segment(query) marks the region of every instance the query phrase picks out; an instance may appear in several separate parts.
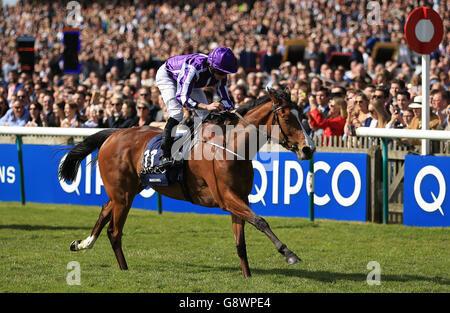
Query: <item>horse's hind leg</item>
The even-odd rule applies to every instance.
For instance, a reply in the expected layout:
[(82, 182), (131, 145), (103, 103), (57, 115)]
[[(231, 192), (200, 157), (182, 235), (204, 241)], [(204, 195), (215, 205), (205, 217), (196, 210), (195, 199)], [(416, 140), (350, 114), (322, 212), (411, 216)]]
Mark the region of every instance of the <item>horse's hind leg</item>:
[(245, 236), (244, 231), (245, 221), (238, 217), (232, 214), (233, 233), (234, 232), (236, 244), (237, 253), (239, 257), (241, 262), (242, 272), (244, 277), (246, 278), (251, 276), (250, 270), (248, 262), (246, 249)]
[(109, 201), (103, 205), (100, 214), (96, 223), (92, 231), (90, 236), (83, 240), (77, 240), (72, 242), (70, 246), (70, 251), (77, 251), (85, 249), (89, 249), (92, 248), (100, 233), (105, 225), (109, 220), (111, 215), (112, 209), (111, 201)]

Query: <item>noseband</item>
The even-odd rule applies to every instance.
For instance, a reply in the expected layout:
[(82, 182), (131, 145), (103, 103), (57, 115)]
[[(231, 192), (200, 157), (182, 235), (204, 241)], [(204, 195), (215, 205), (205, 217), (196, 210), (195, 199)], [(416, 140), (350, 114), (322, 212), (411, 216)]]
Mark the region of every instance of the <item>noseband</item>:
[[(297, 107), (291, 102), (285, 105), (276, 107), (273, 103), (273, 108), (272, 112), (273, 112), (272, 126), (274, 125), (278, 125), (281, 133), (283, 137), (282, 138), (281, 146), (290, 151), (295, 153), (299, 152), (299, 150), (298, 146), (291, 141), (286, 134), (283, 129), (279, 120), (279, 118), (277, 112), (283, 109), (297, 109)], [(267, 138), (270, 140), (271, 136)]]

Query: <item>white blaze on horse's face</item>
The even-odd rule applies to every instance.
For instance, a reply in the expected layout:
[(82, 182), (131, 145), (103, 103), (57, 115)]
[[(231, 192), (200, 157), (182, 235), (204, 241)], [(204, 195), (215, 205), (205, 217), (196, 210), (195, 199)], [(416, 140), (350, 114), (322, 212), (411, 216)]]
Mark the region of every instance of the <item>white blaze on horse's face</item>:
[[(296, 118), (302, 130), (303, 134), (304, 135), (307, 147), (308, 148), (311, 150), (309, 151), (305, 151), (308, 150), (308, 149), (302, 148), (302, 152), (303, 156), (298, 156), (302, 159), (309, 159), (312, 155), (314, 152), (316, 148), (314, 143), (313, 141), (306, 132), (301, 121), (299, 117), (299, 113), (297, 109), (291, 109), (291, 111)], [(308, 156), (304, 155), (306, 154), (311, 154)]]

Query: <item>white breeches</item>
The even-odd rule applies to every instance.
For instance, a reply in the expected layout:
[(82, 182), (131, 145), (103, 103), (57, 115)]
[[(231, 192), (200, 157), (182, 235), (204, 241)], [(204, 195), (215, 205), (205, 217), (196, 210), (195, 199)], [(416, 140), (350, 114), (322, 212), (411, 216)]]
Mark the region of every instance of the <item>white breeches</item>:
[[(183, 118), (183, 110), (182, 105), (178, 102), (176, 98), (177, 86), (177, 82), (172, 79), (168, 74), (165, 68), (165, 62), (158, 70), (156, 76), (156, 83), (160, 91), (165, 105), (166, 105), (168, 116), (173, 118), (180, 122)], [(198, 88), (194, 88), (191, 93), (191, 98), (201, 103), (209, 103), (202, 89)], [(208, 115), (209, 111), (200, 109), (196, 109), (195, 111), (198, 116), (203, 119)]]

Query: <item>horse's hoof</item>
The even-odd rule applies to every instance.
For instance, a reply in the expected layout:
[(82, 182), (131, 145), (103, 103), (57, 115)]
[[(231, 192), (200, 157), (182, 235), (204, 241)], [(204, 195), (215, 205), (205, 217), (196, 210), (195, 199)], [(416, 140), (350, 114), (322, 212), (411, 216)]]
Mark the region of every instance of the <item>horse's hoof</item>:
[(296, 255), (294, 254), (286, 258), (286, 261), (288, 265), (292, 265), (296, 263), (301, 262), (301, 259)]
[(76, 241), (72, 241), (72, 243), (70, 245), (70, 250), (72, 251), (76, 251), (80, 250), (78, 248), (78, 244), (82, 243), (81, 242), (81, 240), (74, 240)]

